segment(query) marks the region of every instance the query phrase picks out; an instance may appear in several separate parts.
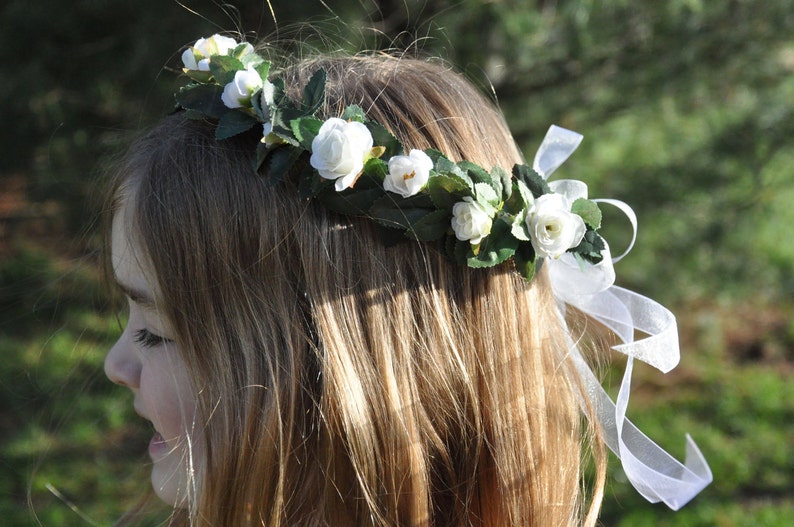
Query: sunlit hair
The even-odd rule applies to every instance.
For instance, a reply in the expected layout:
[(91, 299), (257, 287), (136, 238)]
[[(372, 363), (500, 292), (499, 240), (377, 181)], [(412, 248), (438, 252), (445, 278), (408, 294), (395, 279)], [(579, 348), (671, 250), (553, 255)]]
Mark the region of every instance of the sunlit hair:
[[(583, 493), (583, 465), (590, 435), (580, 413), (580, 385), (566, 352), (568, 345), (544, 271), (528, 284), (507, 264), (492, 269), (471, 269), (450, 263), (434, 247), (408, 241), (389, 247), (379, 241), (372, 221), (340, 217), (301, 197), (290, 182), (273, 185), (251, 169), (257, 134), (216, 142), (212, 125), (177, 113), (167, 118), (133, 146), (114, 186), (115, 206), (128, 199), (135, 233), (162, 292), (158, 301), (170, 321), (196, 387), (200, 417), (196, 432), (205, 434), (206, 450), (198, 493), (190, 498), (189, 512), (176, 515), (172, 523), (207, 526), (543, 526), (594, 525), (603, 487), (604, 454), (595, 447), (596, 485)], [(500, 112), (468, 82), (442, 65), (417, 59), (365, 56), (306, 60), (279, 73), (287, 86), (300, 89), (319, 66), (328, 71), (327, 103), (320, 117), (336, 116), (347, 104), (359, 104), (371, 119), (386, 125), (408, 148), (437, 148), (454, 160), (467, 159), (485, 167), (509, 167), (522, 160)]]

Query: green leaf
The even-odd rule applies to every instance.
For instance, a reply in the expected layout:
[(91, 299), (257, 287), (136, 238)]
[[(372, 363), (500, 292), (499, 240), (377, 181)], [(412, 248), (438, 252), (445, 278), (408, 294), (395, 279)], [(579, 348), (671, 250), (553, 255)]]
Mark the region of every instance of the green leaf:
[(184, 73), (191, 79), (199, 83), (205, 84), (209, 82), (212, 78), (212, 73), (208, 71), (192, 70), (188, 70)]
[(575, 256), (580, 257), (593, 264), (597, 264), (603, 260), (603, 257), (601, 253), (605, 248), (605, 241), (595, 231), (588, 229), (579, 245), (569, 250)]
[[(373, 158), (368, 159), (364, 166), (363, 170), (364, 174), (369, 176), (381, 186), (388, 171), (388, 166), (386, 162), (379, 158), (371, 157)], [(358, 182), (355, 184), (358, 186)]]
[(462, 200), (463, 197), (468, 196), (473, 197), (473, 193), (467, 182), (457, 176), (449, 174), (431, 174), (426, 187), (430, 197), (437, 208), (451, 211), (455, 203)]
[(326, 73), (324, 69), (320, 68), (314, 73), (309, 82), (305, 87), (303, 93), (302, 110), (304, 115), (312, 115), (325, 103), (325, 95)]
[(239, 134), (251, 129), (255, 125), (259, 124), (255, 118), (241, 111), (229, 111), (221, 117), (215, 132), (215, 136), (217, 140), (222, 140)]
[(504, 201), (508, 200), (512, 196), (513, 182), (511, 175), (505, 170), (498, 166), (494, 166), (491, 171), (491, 178), (495, 181), (499, 181), (501, 186), (501, 200)]
[(260, 76), (263, 81), (268, 79), (269, 72), (271, 63), (267, 61), (263, 61), (257, 64), (254, 68)]
[(499, 202), (499, 196), (490, 184), (481, 182), (477, 182), (474, 186), (477, 203), (486, 204), (494, 208), (498, 206)]
[(271, 120), (271, 111), (264, 99), (264, 93), (262, 89), (258, 90), (252, 95), (251, 100), (252, 107), (256, 115), (262, 123), (267, 122)]
[(511, 232), (513, 236), (519, 240), (524, 241), (530, 241), (531, 237), (530, 236), (529, 229), (526, 223), (526, 213), (524, 212), (513, 217), (511, 223)]
[(522, 215), (525, 219), (527, 210), (534, 200), (531, 192), (521, 180), (513, 180), (512, 185), (513, 189), (510, 198), (504, 202), (503, 210), (513, 215)]
[(530, 167), (526, 165), (515, 165), (513, 168), (513, 174), (516, 178), (524, 183), (531, 192), (534, 197), (537, 198), (544, 194), (550, 193), (551, 191), (545, 180), (536, 172)]
[(434, 165), (434, 170), (439, 174), (454, 175), (465, 181), (468, 187), (473, 190), (474, 183), (468, 175), (467, 173), (460, 169), (457, 164), (454, 163), (445, 156), (440, 151), (433, 149), (426, 149), (425, 152), (431, 159)]
[(220, 96), (223, 92), (223, 87), (213, 84), (191, 84), (184, 87), (177, 92), (176, 97), (178, 104), (183, 108), (187, 110), (192, 110), (212, 119), (218, 119), (230, 110), (223, 103)]
[(491, 267), (505, 261), (514, 255), (520, 241), (511, 235), (512, 226), (500, 219), (494, 221), (491, 232), (488, 236), (484, 238), (480, 244), (478, 252), (476, 256), (467, 258), (467, 264), (471, 267)]
[(531, 243), (527, 242), (520, 242), (514, 255), (514, 264), (519, 274), (527, 281), (531, 281), (536, 271), (536, 254)]
[(259, 173), (265, 161), (272, 151), (272, 149), (265, 144), (260, 142), (256, 148), (256, 153), (253, 166), (255, 172)]
[(282, 181), (293, 171), (293, 167), (304, 152), (304, 151), (286, 146), (283, 146), (270, 149), (270, 154), (266, 156), (265, 171), (269, 183), (274, 185)]
[(332, 185), (315, 196), (328, 209), (338, 213), (350, 216), (359, 216), (366, 215), (376, 201), (383, 197), (384, 191), (379, 188), (371, 188), (362, 190), (356, 189), (347, 189), (341, 192), (337, 192)]
[(366, 120), (366, 115), (363, 109), (358, 105), (353, 105), (346, 107), (342, 115), (342, 119), (349, 121), (352, 121), (364, 123)]
[(373, 138), (373, 144), (377, 146), (382, 146), (386, 149), (381, 158), (388, 159), (394, 156), (403, 154), (404, 150), (403, 145), (384, 127), (377, 123), (369, 121), (364, 123), (370, 132)]
[(427, 242), (440, 239), (451, 227), (450, 213), (445, 210), (437, 210), (424, 216), (412, 225), (406, 234), (418, 240)]
[(595, 202), (583, 198), (579, 198), (573, 202), (571, 212), (580, 216), (588, 226), (589, 226), (594, 230), (600, 229), (602, 218), (602, 214), (598, 206)]
[(235, 58), (230, 56), (214, 55), (210, 60), (210, 70), (215, 80), (219, 85), (224, 86), (233, 81), (236, 72), (246, 69), (242, 62)]
[[(464, 171), (475, 184), (482, 183), (489, 185), (497, 195), (501, 195), (502, 191), (501, 186), (501, 181), (495, 181), (487, 171), (481, 167), (468, 161), (461, 161), (456, 164), (463, 171)], [(499, 201), (498, 196), (495, 202)]]
[(418, 195), (411, 198), (401, 199), (393, 194), (389, 194), (377, 200), (369, 210), (369, 215), (376, 221), (387, 227), (408, 229), (426, 215), (435, 211), (431, 201), (428, 205), (422, 200), (413, 200), (412, 198), (427, 196)]
[(313, 117), (304, 117), (290, 122), (292, 132), (302, 148), (309, 151), (311, 150), (312, 142), (318, 133), (320, 128), (322, 125), (322, 121)]

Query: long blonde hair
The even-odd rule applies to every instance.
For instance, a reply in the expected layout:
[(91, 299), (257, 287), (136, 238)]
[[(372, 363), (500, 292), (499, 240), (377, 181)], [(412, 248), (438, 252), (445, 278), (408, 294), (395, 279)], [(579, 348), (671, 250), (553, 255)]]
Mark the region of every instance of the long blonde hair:
[[(567, 353), (566, 335), (543, 271), (528, 284), (507, 264), (489, 269), (460, 268), (434, 248), (409, 241), (391, 246), (379, 242), (376, 228), (369, 220), (340, 217), (301, 197), (289, 181), (274, 185), (251, 169), (257, 137), (250, 135), (216, 142), (212, 125), (177, 114), (170, 116), (132, 147), (114, 185), (115, 200), (123, 199), (123, 190), (134, 186), (133, 227), (155, 271), (163, 305), (195, 385), (206, 448), (198, 495), (178, 523), (200, 526), (563, 526), (595, 523), (603, 485), (604, 449), (595, 446), (596, 483), (586, 512), (582, 467), (590, 435), (580, 416), (580, 385)], [(486, 167), (509, 167), (522, 160), (500, 112), (467, 81), (437, 62), (379, 56), (307, 59), (278, 73), (289, 87), (299, 90), (318, 67), (328, 71), (327, 98), (322, 117), (335, 116), (348, 104), (357, 104), (411, 148), (437, 148), (453, 160), (466, 159)]]

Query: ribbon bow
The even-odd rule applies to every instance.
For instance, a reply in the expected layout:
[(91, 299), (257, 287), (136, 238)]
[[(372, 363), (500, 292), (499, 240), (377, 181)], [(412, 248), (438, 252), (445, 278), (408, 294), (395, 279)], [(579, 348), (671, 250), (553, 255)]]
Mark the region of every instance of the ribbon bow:
[[(657, 302), (631, 291), (614, 285), (615, 275), (613, 265), (630, 251), (636, 239), (637, 219), (633, 210), (624, 202), (610, 199), (597, 199), (592, 201), (614, 205), (630, 219), (634, 235), (626, 252), (612, 259), (608, 246), (602, 253), (603, 262), (582, 268), (569, 253), (556, 260), (547, 259), (551, 286), (558, 301), (577, 308), (605, 325), (615, 333), (623, 343), (612, 348), (627, 355), (628, 359), (616, 402), (613, 402), (581, 355), (575, 343), (570, 341), (571, 353), (603, 430), (607, 446), (618, 456), (628, 479), (637, 491), (652, 503), (662, 501), (673, 510), (679, 510), (713, 480), (713, 475), (704, 457), (690, 435), (686, 436), (686, 462), (682, 464), (645, 435), (626, 417), (634, 358), (643, 361), (666, 373), (677, 365), (680, 357), (676, 322), (673, 314)], [(584, 136), (552, 124), (535, 156), (533, 167), (545, 180), (562, 164), (579, 145)], [(548, 183), (551, 189), (573, 200), (587, 197), (587, 184), (576, 180), (560, 180)], [(634, 339), (636, 329), (648, 335), (639, 341)]]

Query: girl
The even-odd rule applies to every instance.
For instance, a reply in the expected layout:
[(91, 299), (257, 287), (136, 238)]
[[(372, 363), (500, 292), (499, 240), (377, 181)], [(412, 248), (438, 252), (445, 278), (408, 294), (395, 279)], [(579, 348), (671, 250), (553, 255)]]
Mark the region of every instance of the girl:
[[(606, 432), (597, 424), (605, 410), (592, 392), (573, 342), (552, 283), (557, 263), (573, 255), (593, 270), (608, 252), (598, 236), (587, 200), (568, 200), (524, 167), (505, 172), (522, 159), (499, 111), (462, 77), (434, 62), (380, 56), (307, 59), (275, 72), (249, 45), (216, 35), (199, 41), (182, 56), (192, 83), (176, 96), (181, 107), (133, 145), (112, 184), (110, 252), (113, 277), (129, 300), (129, 322), (104, 363), (108, 378), (134, 392), (136, 411), (156, 429), (149, 446), (154, 493), (175, 508), (171, 525), (464, 526), (530, 526), (595, 525), (604, 485)], [(589, 489), (583, 490), (583, 468), (591, 457), (596, 471)], [(566, 204), (543, 213), (552, 201)]]

